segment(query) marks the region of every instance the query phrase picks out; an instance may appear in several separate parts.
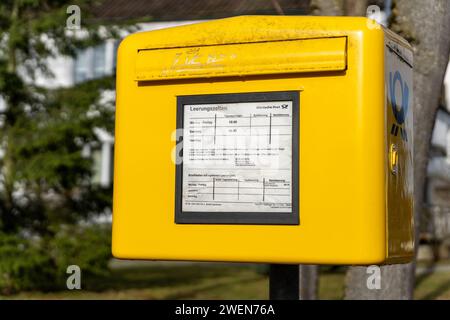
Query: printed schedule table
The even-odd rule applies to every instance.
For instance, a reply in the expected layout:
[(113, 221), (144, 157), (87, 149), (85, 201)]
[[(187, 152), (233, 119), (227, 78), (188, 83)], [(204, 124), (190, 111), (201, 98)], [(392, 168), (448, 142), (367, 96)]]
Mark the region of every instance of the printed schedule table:
[(184, 105), (182, 200), (182, 211), (188, 212), (292, 212), (292, 101), (266, 101), (264, 102), (243, 102), (233, 103)]

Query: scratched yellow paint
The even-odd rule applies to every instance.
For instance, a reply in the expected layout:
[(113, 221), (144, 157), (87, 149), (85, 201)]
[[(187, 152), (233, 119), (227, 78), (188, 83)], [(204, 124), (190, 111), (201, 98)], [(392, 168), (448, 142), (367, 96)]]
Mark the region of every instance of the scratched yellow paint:
[[(244, 16), (130, 35), (121, 43), (118, 53), (113, 225), (112, 251), (115, 257), (134, 259), (227, 261), (279, 263), (348, 264), (368, 264), (408, 262), (413, 255), (412, 200), (412, 74), (410, 68), (402, 65), (401, 55), (411, 56), (411, 49), (405, 41), (364, 18), (348, 17), (300, 17)], [(175, 167), (172, 156), (176, 142), (174, 136), (177, 113), (177, 96), (257, 92), (298, 91), (300, 95), (299, 120), (299, 225), (176, 224), (174, 220), (175, 200)], [(403, 122), (395, 124), (405, 100), (397, 91), (405, 92), (404, 88), (393, 90), (397, 104), (392, 108), (389, 83), (389, 71), (394, 88), (409, 83), (409, 110)], [(402, 75), (402, 81), (392, 78), (396, 71), (388, 68), (398, 68)], [(388, 155), (392, 143), (396, 144), (397, 156)], [(389, 163), (390, 159), (397, 159), (397, 166)], [(387, 42), (395, 49), (387, 50)], [(400, 132), (409, 136), (405, 141)]]
[[(346, 66), (345, 55), (346, 37), (335, 37), (337, 38), (288, 40), (283, 41), (281, 51), (279, 42), (266, 42), (248, 43), (181, 48), (175, 48), (155, 50), (140, 50), (137, 56), (136, 65), (136, 80), (140, 81), (164, 79), (179, 79), (203, 77), (208, 78), (224, 76), (238, 76), (242, 74), (261, 75), (285, 73), (344, 70)], [(256, 56), (255, 52), (265, 52)], [(324, 42), (326, 42), (326, 51), (324, 51)]]

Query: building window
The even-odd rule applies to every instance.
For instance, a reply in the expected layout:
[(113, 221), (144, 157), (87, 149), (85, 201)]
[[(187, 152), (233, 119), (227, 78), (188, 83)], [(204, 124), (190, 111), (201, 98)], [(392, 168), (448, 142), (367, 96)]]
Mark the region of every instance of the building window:
[(74, 79), (75, 83), (78, 83), (89, 80), (103, 77), (111, 74), (111, 70), (112, 66), (108, 65), (107, 61), (108, 51), (109, 46), (107, 46), (105, 42), (94, 47), (91, 47), (78, 51), (75, 58), (74, 69)]
[(75, 61), (75, 79), (74, 79), (76, 83), (82, 82), (89, 79), (90, 78), (90, 74), (89, 51), (90, 48), (79, 51), (78, 53), (77, 53)]
[(95, 184), (105, 188), (111, 187), (113, 181), (114, 155), (114, 145), (110, 142), (103, 142), (100, 148), (96, 148), (92, 149), (91, 154), (93, 162), (93, 171), (92, 182)]
[(113, 51), (113, 70), (114, 74), (116, 72), (117, 60), (117, 55), (118, 49), (120, 42), (121, 41), (116, 41), (114, 42)]
[(96, 78), (102, 77), (106, 75), (107, 73), (106, 58), (105, 60), (106, 54), (106, 47), (104, 43), (93, 48), (93, 77)]

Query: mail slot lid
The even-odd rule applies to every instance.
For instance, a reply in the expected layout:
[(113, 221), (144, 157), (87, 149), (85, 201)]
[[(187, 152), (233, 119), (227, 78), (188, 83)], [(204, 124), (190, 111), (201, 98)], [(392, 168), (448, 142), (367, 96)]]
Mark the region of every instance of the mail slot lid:
[(341, 71), (346, 69), (347, 37), (332, 37), (328, 38), (304, 39), (264, 42), (217, 45), (160, 49), (143, 49), (138, 51), (135, 69), (135, 81), (145, 81), (171, 79), (202, 78), (291, 73), (308, 72)]

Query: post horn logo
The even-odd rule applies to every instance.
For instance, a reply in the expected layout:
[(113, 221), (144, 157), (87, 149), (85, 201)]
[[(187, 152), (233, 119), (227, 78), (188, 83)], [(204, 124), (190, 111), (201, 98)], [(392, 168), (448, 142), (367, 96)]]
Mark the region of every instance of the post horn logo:
[[(406, 131), (402, 126), (405, 121), (408, 110), (409, 96), (409, 88), (407, 84), (403, 80), (401, 75), (399, 71), (396, 71), (393, 77), (391, 71), (389, 74), (389, 93), (391, 105), (392, 110), (397, 123), (393, 123), (391, 130), (391, 135), (397, 136), (400, 130), (400, 135), (404, 141), (407, 141), (407, 135)], [(401, 105), (396, 100), (395, 92), (397, 82), (399, 82), (399, 86), (402, 94)]]

